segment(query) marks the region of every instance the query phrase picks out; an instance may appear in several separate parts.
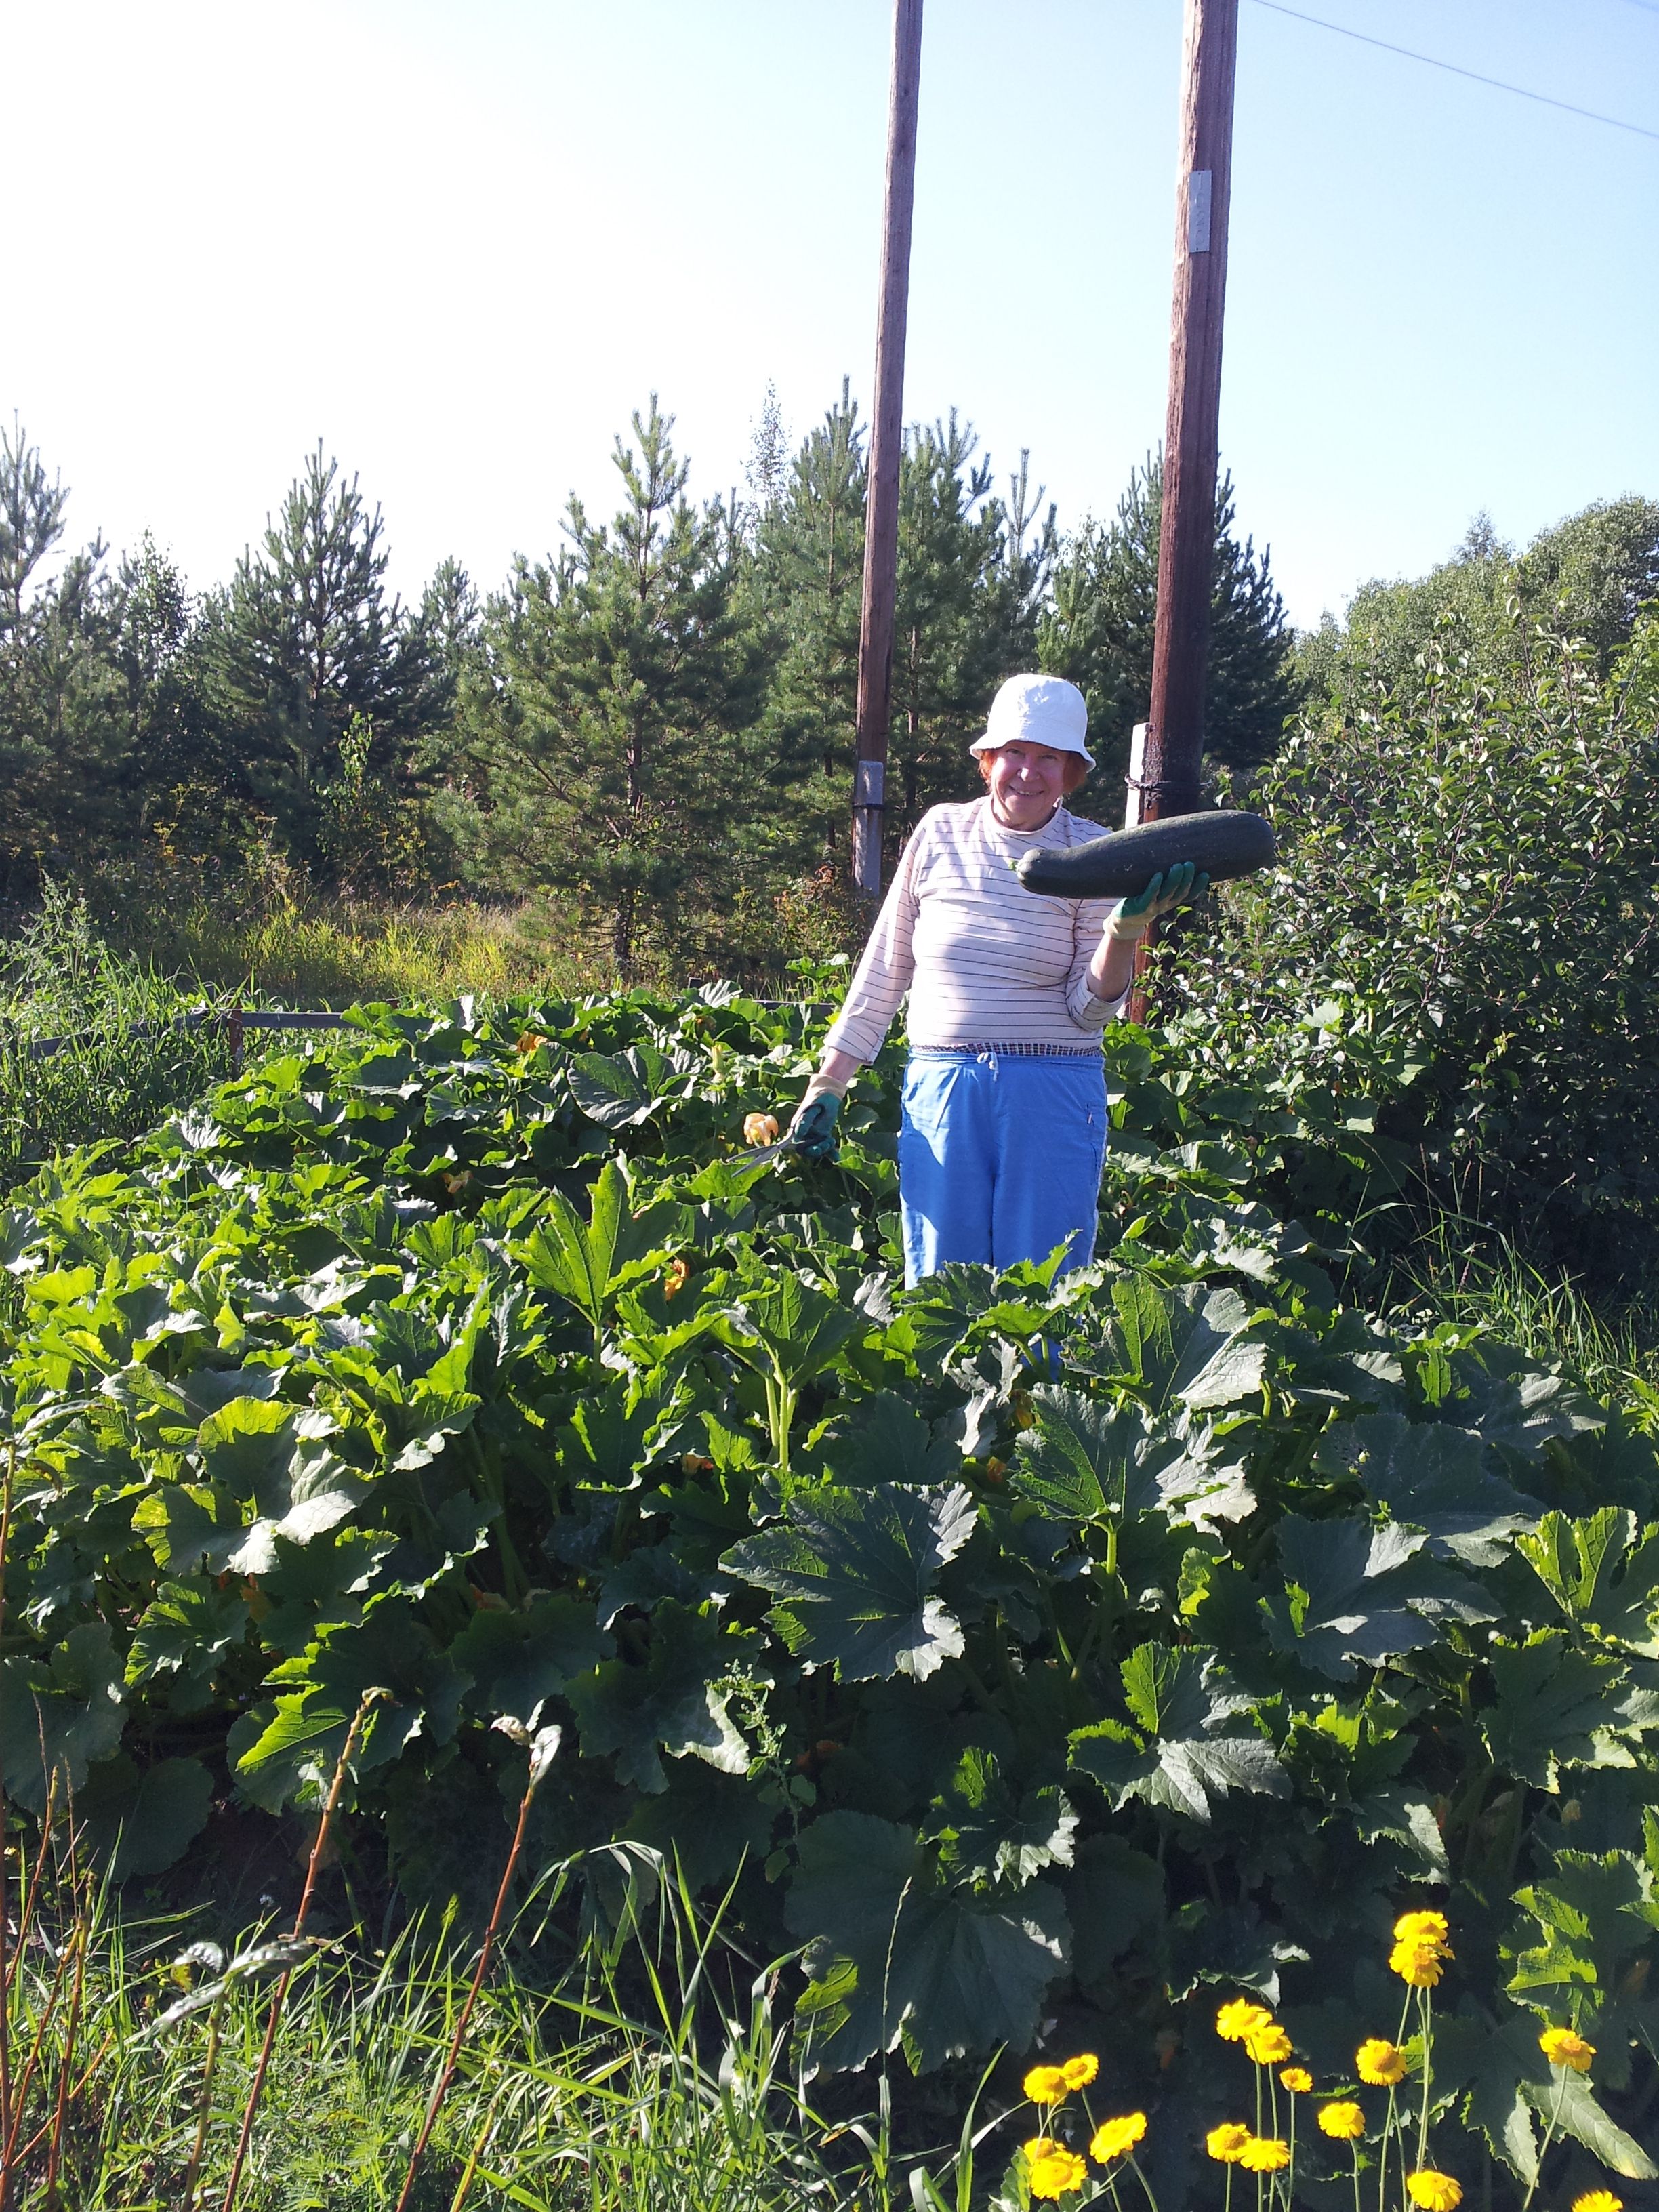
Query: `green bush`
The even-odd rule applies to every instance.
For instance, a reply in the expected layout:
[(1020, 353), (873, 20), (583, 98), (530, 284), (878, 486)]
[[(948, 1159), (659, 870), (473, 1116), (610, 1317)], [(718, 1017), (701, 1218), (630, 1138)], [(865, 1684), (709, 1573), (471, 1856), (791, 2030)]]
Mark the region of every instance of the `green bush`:
[(1187, 1012), (1169, 1041), (1172, 1061), (1241, 1087), (1260, 1137), (1272, 1143), (1273, 1112), (1304, 1125), (1262, 1168), (1286, 1208), (1322, 1210), (1380, 1241), (1391, 1204), (1407, 1229), (1430, 1200), (1507, 1234), (1525, 1250), (1603, 1276), (1637, 1276), (1653, 1261), (1659, 1166), (1659, 621), (1647, 620), (1612, 676), (1598, 680), (1587, 650), (1537, 634), (1527, 672), (1499, 690), (1439, 640), (1408, 691), (1379, 684), (1308, 723), (1254, 787), (1251, 802), (1270, 815), (1280, 836), (1280, 866), (1230, 895), (1206, 938), (1182, 947), (1180, 988)]
[(1203, 2017), (1218, 1992), (1261, 1991), (1328, 2075), (1394, 2018), (1382, 1958), (1402, 1903), (1443, 1899), (1455, 1929), (1435, 2096), (1489, 2153), (1527, 2176), (1550, 2082), (1535, 2027), (1565, 2017), (1598, 2045), (1595, 2090), (1563, 2122), (1626, 2172), (1654, 2172), (1634, 2137), (1653, 2080), (1646, 1998), (1659, 1835), (1644, 1823), (1659, 1718), (1659, 1468), (1654, 1446), (1534, 1363), (1466, 1329), (1397, 1340), (1339, 1302), (1310, 1239), (1242, 1192), (1249, 1157), (1210, 1135), (1159, 1149), (1150, 1128), (1178, 1084), (1141, 1032), (1115, 1036), (1130, 1127), (1107, 1197), (1109, 1256), (1077, 1278), (955, 1268), (908, 1294), (894, 1289), (896, 1052), (857, 1086), (840, 1166), (773, 1168), (744, 1156), (743, 1117), (784, 1106), (805, 1081), (816, 1022), (711, 989), (698, 996), (366, 1015), (355, 1041), (269, 1062), (146, 1143), (121, 1171), (83, 1158), (46, 1176), (3, 1222), (10, 1291), (8, 1639), (0, 1669), (0, 1774), (12, 1807), (41, 1814), (56, 1772), (116, 1876), (163, 1870), (232, 1802), (279, 1818), (317, 1798), (366, 1692), (380, 1690), (354, 1769), (356, 1881), (477, 1911), (501, 1865), (524, 1759), (497, 1721), (561, 1718), (567, 1747), (536, 1805), (532, 1869), (586, 1851), (582, 1917), (601, 1928), (621, 1909), (613, 1842), (670, 1850), (696, 1891), (722, 1888), (753, 1953), (802, 1953), (795, 2027), (806, 2065), (852, 2068), (892, 2049), (920, 2071), (1035, 2038), (1053, 2014), (1101, 2051), (1106, 2091), (1152, 2106), (1170, 2202), (1202, 2197), (1182, 2160), (1237, 2095)]

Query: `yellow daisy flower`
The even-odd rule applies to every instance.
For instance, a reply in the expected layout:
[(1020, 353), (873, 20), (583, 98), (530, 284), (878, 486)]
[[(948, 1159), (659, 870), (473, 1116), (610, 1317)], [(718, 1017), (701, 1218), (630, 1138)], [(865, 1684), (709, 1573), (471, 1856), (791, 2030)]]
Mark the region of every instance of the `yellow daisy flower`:
[(1223, 2040), (1241, 2041), (1254, 2030), (1272, 2025), (1272, 2014), (1266, 2007), (1242, 1998), (1237, 1998), (1223, 2005), (1217, 2014), (1216, 2032)]
[(1281, 2070), (1279, 2076), (1281, 2086), (1292, 2094), (1306, 2094), (1313, 2089), (1313, 2078), (1307, 2069), (1299, 2066), (1287, 2066)]
[(1568, 2028), (1548, 2028), (1539, 2036), (1540, 2048), (1548, 2061), (1578, 2073), (1588, 2072), (1596, 2048)]
[(1610, 2191), (1599, 2189), (1583, 2194), (1573, 2201), (1571, 2212), (1623, 2212), (1623, 2202)]
[(1371, 2086), (1394, 2086), (1403, 2079), (1407, 2071), (1405, 2052), (1387, 2039), (1371, 2038), (1364, 2042), (1356, 2054), (1356, 2066), (1361, 2081)]
[(1411, 1912), (1402, 1916), (1395, 1924), (1394, 1934), (1397, 1940), (1410, 1942), (1431, 1942), (1443, 1946), (1449, 1938), (1449, 1923), (1445, 1914), (1431, 1910)]
[(1239, 2153), (1238, 2162), (1248, 2171), (1264, 2174), (1284, 2170), (1291, 2162), (1289, 2142), (1277, 2138), (1266, 2138), (1252, 2136)]
[(1431, 1988), (1437, 1986), (1443, 1976), (1442, 1959), (1449, 1954), (1431, 1945), (1402, 1942), (1395, 1943), (1389, 1954), (1389, 1968), (1413, 1987)]
[(1206, 2149), (1209, 2157), (1220, 2162), (1231, 2163), (1237, 2162), (1245, 2146), (1253, 2139), (1251, 2129), (1241, 2123), (1225, 2123), (1210, 2130), (1206, 2136)]
[(1463, 2193), (1460, 2184), (1452, 2177), (1432, 2169), (1420, 2169), (1407, 2176), (1407, 2191), (1413, 2203), (1426, 2212), (1457, 2212)]
[(1099, 2074), (1099, 2061), (1097, 2055), (1085, 2052), (1066, 2061), (1060, 2069), (1068, 2090), (1079, 2090), (1091, 2084)]
[(1026, 2160), (1028, 2185), (1034, 2199), (1056, 2200), (1076, 2190), (1085, 2178), (1087, 2169), (1083, 2159), (1051, 2138), (1037, 2137), (1022, 2146)]
[(1293, 2045), (1286, 2031), (1279, 2024), (1270, 2021), (1266, 2025), (1252, 2027), (1243, 2039), (1247, 2054), (1253, 2062), (1259, 2065), (1279, 2064), (1292, 2057)]
[(1338, 2100), (1322, 2106), (1317, 2115), (1318, 2125), (1326, 2135), (1334, 2140), (1357, 2141), (1364, 2136), (1366, 2120), (1362, 2108), (1356, 2101)]
[(1065, 2068), (1060, 2065), (1041, 2065), (1030, 2069), (1023, 2079), (1024, 2094), (1034, 2103), (1044, 2106), (1056, 2105), (1064, 2100), (1070, 2088)]
[(1145, 2138), (1147, 2127), (1146, 2117), (1142, 2112), (1106, 2120), (1096, 2131), (1090, 2143), (1090, 2154), (1098, 2162), (1105, 2164), (1122, 2156)]

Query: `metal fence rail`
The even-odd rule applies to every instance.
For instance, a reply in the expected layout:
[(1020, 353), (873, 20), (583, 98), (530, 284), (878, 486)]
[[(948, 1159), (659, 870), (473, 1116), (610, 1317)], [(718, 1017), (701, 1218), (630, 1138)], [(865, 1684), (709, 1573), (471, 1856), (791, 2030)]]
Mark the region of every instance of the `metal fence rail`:
[[(205, 1009), (179, 1017), (163, 1027), (188, 1031), (216, 1025), (224, 1028), (234, 1054), (240, 1060), (245, 1034), (255, 1030), (342, 1030), (358, 1026), (342, 1013), (276, 1010), (258, 1012), (234, 1007), (226, 1010)], [(90, 1030), (62, 1036), (30, 1039), (21, 1048), (31, 1059), (48, 1059), (63, 1050), (98, 1041), (100, 1033)], [(132, 1024), (124, 1034), (130, 1037), (154, 1036), (161, 1032), (154, 1024)]]

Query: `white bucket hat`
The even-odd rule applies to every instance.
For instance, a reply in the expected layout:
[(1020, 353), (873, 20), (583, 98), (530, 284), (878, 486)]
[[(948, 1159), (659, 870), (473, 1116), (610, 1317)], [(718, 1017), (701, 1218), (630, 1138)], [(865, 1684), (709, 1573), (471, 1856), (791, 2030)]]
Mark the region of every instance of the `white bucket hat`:
[(1024, 742), (1078, 755), (1091, 768), (1095, 762), (1085, 744), (1088, 718), (1085, 701), (1079, 689), (1063, 678), (1037, 674), (1020, 674), (1005, 680), (994, 698), (985, 732), (969, 746), (974, 755), (996, 750), (1011, 743)]

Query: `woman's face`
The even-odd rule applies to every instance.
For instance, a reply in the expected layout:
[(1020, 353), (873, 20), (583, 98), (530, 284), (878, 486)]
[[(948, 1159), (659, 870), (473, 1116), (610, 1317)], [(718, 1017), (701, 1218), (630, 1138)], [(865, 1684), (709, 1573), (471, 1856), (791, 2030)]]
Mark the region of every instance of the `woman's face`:
[(1051, 748), (1022, 741), (1004, 744), (992, 755), (989, 787), (994, 813), (1005, 826), (1027, 831), (1039, 829), (1051, 817), (1063, 798), (1066, 755)]

